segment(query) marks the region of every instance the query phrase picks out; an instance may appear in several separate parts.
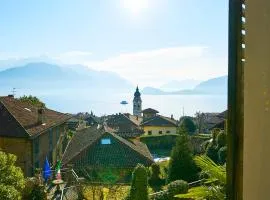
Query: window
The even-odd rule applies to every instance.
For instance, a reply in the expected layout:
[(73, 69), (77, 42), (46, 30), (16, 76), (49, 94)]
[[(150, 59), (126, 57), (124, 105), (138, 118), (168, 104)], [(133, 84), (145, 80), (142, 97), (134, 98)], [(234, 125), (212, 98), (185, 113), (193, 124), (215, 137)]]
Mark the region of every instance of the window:
[(148, 135), (152, 135), (152, 131), (150, 129), (148, 132)]
[(101, 144), (107, 145), (105, 144), (111, 144), (111, 139), (109, 138), (104, 138), (102, 139), (101, 140)]
[(162, 131), (159, 131), (159, 134), (162, 134)]
[(169, 129), (168, 131), (167, 129), (166, 133), (170, 133)]
[(53, 131), (51, 128), (49, 131), (49, 150), (52, 150), (53, 148)]
[(39, 138), (38, 136), (35, 140), (34, 138), (34, 142), (33, 147), (34, 145), (33, 149), (34, 147), (34, 154), (38, 155), (39, 153)]

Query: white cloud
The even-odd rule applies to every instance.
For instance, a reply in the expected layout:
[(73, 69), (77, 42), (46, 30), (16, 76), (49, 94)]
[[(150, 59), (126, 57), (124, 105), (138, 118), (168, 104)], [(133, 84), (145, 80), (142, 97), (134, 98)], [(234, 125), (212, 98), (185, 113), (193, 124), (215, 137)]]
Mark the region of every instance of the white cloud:
[(112, 71), (117, 73), (129, 80), (134, 84), (145, 86), (149, 85), (157, 87), (171, 80), (183, 80), (188, 79), (205, 80), (210, 78), (227, 74), (227, 57), (215, 57), (208, 47), (192, 46), (190, 47), (183, 47), (165, 48), (153, 50), (131, 53), (126, 53), (100, 61), (87, 61), (82, 63), (94, 69)]

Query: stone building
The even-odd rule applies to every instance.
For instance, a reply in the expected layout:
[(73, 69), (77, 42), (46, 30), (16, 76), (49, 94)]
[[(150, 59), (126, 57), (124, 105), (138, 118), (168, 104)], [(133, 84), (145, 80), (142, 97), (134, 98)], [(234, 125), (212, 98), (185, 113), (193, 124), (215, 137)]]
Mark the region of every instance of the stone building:
[(41, 168), (47, 155), (47, 157), (52, 165), (61, 157), (64, 147), (63, 143), (66, 138), (66, 122), (70, 117), (69, 115), (61, 113), (45, 108), (40, 108), (32, 105), (32, 104), (15, 99), (12, 95), (5, 97), (0, 97), (0, 149), (5, 152), (15, 154), (17, 157), (17, 165), (22, 168), (25, 176), (32, 176), (35, 168)]

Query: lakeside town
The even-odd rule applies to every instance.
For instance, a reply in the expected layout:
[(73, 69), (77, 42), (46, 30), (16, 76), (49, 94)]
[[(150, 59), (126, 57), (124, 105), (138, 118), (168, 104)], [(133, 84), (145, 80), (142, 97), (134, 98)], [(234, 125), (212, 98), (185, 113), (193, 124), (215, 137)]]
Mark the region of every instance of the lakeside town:
[[(0, 97), (0, 146), (2, 165), (1, 172), (11, 164), (13, 170), (6, 179), (6, 183), (16, 191), (11, 199), (117, 199), (160, 199), (185, 198), (192, 199), (192, 194), (196, 196), (196, 190), (203, 190), (204, 180), (201, 176), (202, 172), (206, 172), (206, 178), (211, 179), (213, 174), (208, 174), (205, 168), (218, 167), (225, 177), (225, 169), (223, 165), (226, 161), (226, 117), (227, 111), (220, 113), (204, 113), (198, 112), (193, 116), (183, 116), (179, 119), (174, 118), (173, 113), (169, 116), (160, 115), (154, 106), (150, 108), (144, 108), (143, 100), (138, 86), (133, 94), (133, 113), (116, 113), (112, 115), (96, 116), (92, 111), (83, 113), (71, 114), (62, 113), (50, 109), (35, 96), (25, 96), (17, 98), (13, 95)], [(225, 195), (224, 189), (225, 181), (212, 182), (220, 194)], [(208, 166), (201, 165), (205, 162)], [(11, 183), (15, 181), (19, 184)], [(139, 184), (138, 188), (135, 184)]]

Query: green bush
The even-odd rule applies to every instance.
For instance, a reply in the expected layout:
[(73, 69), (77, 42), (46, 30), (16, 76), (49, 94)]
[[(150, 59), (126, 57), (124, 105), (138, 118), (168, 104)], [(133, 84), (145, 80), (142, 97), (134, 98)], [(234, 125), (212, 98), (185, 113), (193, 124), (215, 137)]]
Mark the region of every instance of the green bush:
[(218, 134), (216, 139), (217, 141), (218, 148), (224, 147), (226, 144), (226, 135), (224, 131), (220, 131), (219, 134)]
[(10, 200), (14, 200), (21, 199), (21, 193), (23, 190), (25, 186), (25, 182), (23, 174), (21, 168), (15, 166), (15, 165), (17, 158), (16, 156), (12, 154), (8, 154), (4, 152), (0, 151), (0, 199)]
[(178, 194), (184, 194), (188, 192), (189, 187), (187, 182), (182, 180), (177, 180), (173, 182), (172, 181), (169, 185), (168, 183), (167, 189), (168, 190), (159, 192), (152, 197), (153, 200), (170, 200), (174, 199), (174, 196)]
[(173, 148), (171, 153), (171, 157), (169, 161), (168, 174), (167, 182), (169, 183), (176, 180), (195, 181), (198, 177), (198, 168), (195, 163), (193, 159), (193, 155), (192, 151), (190, 147), (190, 141), (185, 130), (180, 129), (178, 130), (179, 136), (177, 139), (175, 147)]
[(143, 165), (139, 164), (138, 164), (134, 170), (132, 176), (132, 181), (129, 195), (128, 196), (126, 199), (133, 200), (148, 200), (148, 187), (147, 174), (147, 170)]
[(193, 135), (194, 134), (196, 130), (196, 126), (191, 117), (186, 116), (181, 119), (180, 127), (185, 128), (187, 131), (189, 135)]
[(219, 163), (223, 165), (226, 161), (227, 153), (227, 146), (223, 146), (225, 147), (221, 147), (218, 152)]
[(171, 200), (171, 197), (170, 199), (168, 191), (162, 191), (156, 194), (151, 198), (154, 200)]
[(188, 192), (189, 186), (187, 182), (182, 180), (177, 180), (168, 184), (167, 188), (168, 194), (171, 199), (177, 194), (184, 194)]
[(219, 159), (218, 156), (218, 150), (217, 146), (214, 141), (209, 143), (207, 148), (206, 151), (206, 155), (212, 160), (216, 163), (218, 163)]

